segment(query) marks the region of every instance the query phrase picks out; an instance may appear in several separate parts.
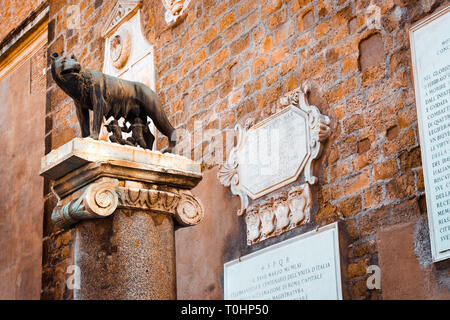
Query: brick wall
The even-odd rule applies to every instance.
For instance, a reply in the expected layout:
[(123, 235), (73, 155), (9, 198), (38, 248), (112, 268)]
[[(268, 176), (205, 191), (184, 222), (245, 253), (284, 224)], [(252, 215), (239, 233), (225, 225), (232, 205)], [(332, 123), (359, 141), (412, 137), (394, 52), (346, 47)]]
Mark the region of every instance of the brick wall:
[[(203, 161), (207, 170), (217, 166), (219, 161), (207, 156), (202, 159), (198, 155), (211, 153), (217, 145), (231, 145), (224, 134), (238, 122), (242, 123), (248, 118), (262, 119), (278, 111), (278, 99), (307, 80), (313, 89), (309, 101), (332, 119), (332, 134), (319, 161), (318, 209), (313, 214), (317, 225), (342, 219), (352, 240), (349, 253), (348, 284), (353, 299), (382, 299), (382, 292), (366, 290), (366, 266), (378, 263), (377, 234), (384, 227), (420, 219), (426, 214), (424, 190), (411, 71), (408, 31), (412, 23), (432, 12), (440, 5), (447, 4), (448, 0), (411, 1), (407, 0), (350, 1), (340, 0), (193, 0), (189, 5), (186, 18), (174, 27), (168, 27), (164, 20), (164, 11), (160, 0), (145, 0), (143, 4), (143, 24), (146, 36), (156, 49), (157, 88), (171, 121), (182, 135), (191, 139), (191, 155)], [(54, 1), (50, 2), (49, 51), (76, 55), (85, 67), (101, 70), (103, 58), (103, 41), (99, 34), (114, 1)], [(65, 268), (70, 262), (71, 233), (50, 228), (49, 216), (55, 203), (47, 182), (46, 214), (47, 220), (44, 245), (44, 298), (68, 298), (70, 294), (65, 287)], [(72, 102), (58, 89), (49, 76), (47, 86), (46, 153), (80, 134)], [(64, 27), (68, 5), (79, 3), (82, 26), (80, 30), (68, 30)], [(194, 136), (199, 122), (204, 129), (215, 129), (212, 135)], [(159, 137), (158, 148), (164, 147), (168, 139)]]
[[(309, 81), (314, 89), (311, 101), (332, 119), (333, 134), (326, 146), (321, 162), (319, 209), (315, 216), (317, 223), (329, 223), (342, 218), (353, 241), (350, 250), (348, 274), (353, 299), (380, 298), (380, 292), (366, 290), (366, 266), (378, 263), (376, 243), (377, 231), (386, 226), (416, 219), (424, 215), (426, 210), (410, 62), (408, 31), (411, 24), (447, 1), (372, 1), (377, 6), (370, 9), (370, 1), (290, 1), (274, 0), (222, 1), (206, 0), (192, 2), (186, 20), (174, 28), (160, 31), (156, 37), (158, 81), (157, 88), (165, 103), (167, 112), (176, 126), (192, 133), (195, 121), (203, 121), (203, 128), (212, 128), (224, 131), (249, 117), (261, 119), (277, 110), (278, 99), (305, 81)], [(210, 139), (196, 145), (204, 151), (214, 141)]]

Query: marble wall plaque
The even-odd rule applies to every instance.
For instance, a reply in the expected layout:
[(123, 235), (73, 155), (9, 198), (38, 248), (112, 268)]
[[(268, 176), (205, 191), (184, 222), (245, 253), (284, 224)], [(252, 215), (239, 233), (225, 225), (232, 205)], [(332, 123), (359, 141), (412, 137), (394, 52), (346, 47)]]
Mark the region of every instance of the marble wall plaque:
[(321, 155), (322, 143), (330, 136), (330, 119), (326, 116), (321, 114), (318, 108), (309, 104), (307, 100), (308, 85), (293, 91), (280, 101), (285, 108), (266, 119), (254, 125), (251, 119), (243, 126), (237, 124), (236, 129), (238, 140), (218, 174), (218, 178), (224, 186), (230, 186), (232, 193), (241, 196), (241, 208), (238, 212), (239, 216), (244, 214), (249, 205), (248, 197), (255, 200), (296, 181), (303, 172), (307, 183), (314, 184), (318, 181), (313, 172), (313, 161)]
[(224, 299), (229, 300), (342, 300), (342, 291), (338, 231), (338, 224), (334, 223), (324, 227), (318, 231), (309, 232), (240, 258), (224, 265)]
[(242, 186), (247, 192), (252, 199), (255, 199), (291, 182), (295, 181), (299, 171), (303, 170), (310, 152), (307, 122), (307, 115), (301, 110), (293, 106), (291, 106), (251, 128), (248, 132), (242, 147), (238, 155), (240, 166), (240, 179)]
[(450, 258), (450, 27), (450, 5), (446, 8), (421, 21), (411, 28), (410, 33), (417, 110), (427, 204), (433, 260), (438, 261)]

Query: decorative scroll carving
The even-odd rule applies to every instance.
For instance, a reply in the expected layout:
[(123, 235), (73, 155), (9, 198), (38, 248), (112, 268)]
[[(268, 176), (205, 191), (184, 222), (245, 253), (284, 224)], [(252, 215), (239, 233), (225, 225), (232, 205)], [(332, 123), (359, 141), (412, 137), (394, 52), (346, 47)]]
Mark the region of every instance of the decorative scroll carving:
[(56, 226), (62, 228), (67, 227), (81, 220), (107, 217), (114, 213), (117, 208), (119, 203), (116, 189), (117, 181), (113, 182), (97, 183), (89, 186), (80, 198), (71, 201), (64, 206), (58, 205), (54, 210), (51, 217)]
[(68, 227), (76, 223), (81, 220), (107, 217), (113, 214), (116, 209), (126, 209), (139, 210), (172, 215), (180, 226), (192, 226), (198, 224), (203, 219), (204, 213), (203, 209), (199, 201), (188, 191), (176, 191), (172, 192), (154, 189), (144, 189), (119, 187), (117, 182), (109, 182), (95, 183), (89, 186), (80, 198), (71, 201), (63, 206), (59, 205), (55, 208), (52, 215), (52, 219), (58, 227)]
[(293, 229), (310, 221), (310, 214), (312, 202), (312, 196), (309, 184), (306, 183), (300, 186), (292, 188), (288, 193), (288, 195), (284, 194), (275, 199), (271, 199), (267, 202), (261, 205), (257, 205), (250, 207), (247, 211), (245, 218), (247, 229), (247, 243), (251, 245), (272, 237), (276, 236)]
[[(312, 185), (318, 181), (313, 172), (313, 162), (322, 154), (322, 143), (331, 135), (329, 126), (330, 120), (327, 116), (321, 114), (316, 106), (309, 105), (307, 98), (310, 88), (305, 84), (302, 88), (298, 88), (285, 97), (281, 99), (281, 104), (287, 107), (276, 114), (255, 125), (251, 119), (247, 121), (244, 127), (238, 124), (235, 128), (237, 139), (237, 144), (230, 152), (227, 160), (219, 170), (218, 177), (223, 185), (231, 188), (232, 193), (239, 196), (241, 200), (241, 207), (238, 211), (239, 216), (244, 214), (249, 205), (249, 197), (255, 200), (297, 180), (300, 174), (304, 172), (306, 182)], [(248, 172), (252, 170), (261, 170), (262, 163), (248, 163), (248, 155), (252, 154), (251, 143), (259, 145), (254, 148), (262, 148), (259, 136), (263, 134), (265, 130), (270, 130), (274, 128), (282, 132), (281, 141), (276, 141), (279, 148), (283, 147), (286, 153), (272, 154), (268, 155), (278, 162), (278, 166), (286, 170), (281, 177), (276, 174), (270, 179), (266, 179), (261, 175)], [(290, 139), (298, 138), (294, 147), (290, 143)], [(264, 157), (260, 151), (256, 156), (258, 160)]]
[(179, 21), (184, 15), (185, 11), (185, 10), (190, 2), (190, 0), (162, 0), (162, 2), (166, 10), (165, 17), (166, 22), (170, 25), (172, 25)]
[(221, 183), (226, 187), (230, 187), (233, 194), (239, 196), (241, 201), (241, 208), (238, 212), (238, 216), (242, 216), (249, 204), (249, 201), (247, 195), (244, 190), (239, 187), (239, 174), (237, 170), (239, 163), (237, 152), (240, 149), (243, 138), (245, 132), (240, 125), (236, 125), (235, 129), (237, 133), (237, 145), (233, 148), (231, 150), (227, 160), (221, 168), (218, 173), (218, 177)]
[(203, 207), (199, 201), (194, 197), (190, 191), (184, 191), (180, 193), (181, 197), (177, 207), (175, 217), (179, 225), (184, 226), (190, 226), (197, 225), (203, 219), (204, 215)]

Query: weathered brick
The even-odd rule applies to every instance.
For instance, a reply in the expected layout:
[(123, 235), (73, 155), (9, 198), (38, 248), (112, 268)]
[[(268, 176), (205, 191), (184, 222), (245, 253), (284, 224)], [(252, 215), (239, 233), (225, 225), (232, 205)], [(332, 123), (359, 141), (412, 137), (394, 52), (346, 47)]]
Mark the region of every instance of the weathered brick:
[(266, 70), (268, 66), (268, 58), (267, 56), (256, 59), (253, 63), (253, 75), (255, 76), (260, 74)]
[(418, 218), (416, 217), (420, 216), (421, 212), (418, 202), (416, 198), (412, 198), (414, 199), (407, 200), (395, 205), (393, 205), (392, 212), (392, 219), (391, 223), (395, 223), (395, 224), (409, 221), (413, 218)]
[(383, 62), (385, 58), (384, 51), (384, 47), (383, 40), (381, 34), (376, 33), (361, 41), (359, 45), (360, 57), (359, 56), (360, 66), (361, 70), (363, 71), (370, 67), (378, 64)]
[(250, 43), (250, 37), (248, 34), (240, 38), (233, 43), (232, 43), (230, 47), (231, 49), (231, 55), (234, 56), (238, 55), (240, 53), (248, 48)]
[(383, 203), (385, 199), (384, 200), (383, 187), (379, 185), (378, 186), (374, 186), (364, 191), (364, 196), (363, 194), (364, 200), (364, 208), (368, 208), (375, 207), (378, 205)]
[(289, 56), (289, 49), (288, 45), (286, 45), (278, 49), (274, 50), (270, 57), (270, 60), (271, 66), (275, 66), (287, 57)]
[(314, 38), (317, 39), (324, 37), (330, 30), (330, 26), (328, 22), (322, 22), (321, 24), (317, 25), (316, 30), (315, 28)]
[(376, 253), (377, 251), (376, 242), (373, 240), (371, 240), (355, 246), (354, 246), (350, 256), (350, 258), (359, 258)]
[(396, 138), (391, 141), (387, 141), (382, 147), (383, 151), (386, 156), (389, 156), (393, 154), (398, 153), (406, 149), (415, 145), (416, 144), (415, 135), (415, 134), (412, 128), (408, 130), (402, 131)]
[(229, 58), (230, 51), (229, 48), (225, 48), (220, 51), (214, 56), (214, 68), (216, 69), (223, 65), (225, 61)]
[(342, 162), (342, 163), (332, 166), (331, 165), (328, 169), (329, 182), (333, 182), (349, 173), (349, 166), (348, 162)]
[(365, 280), (360, 280), (353, 284), (352, 291), (353, 300), (354, 299), (358, 299), (356, 300), (363, 299), (367, 299), (370, 295), (369, 291), (368, 290), (366, 280), (364, 279)]
[(376, 233), (380, 227), (384, 226), (389, 224), (390, 218), (390, 208), (386, 206), (367, 212), (359, 218), (359, 225), (361, 236), (364, 237)]
[(219, 32), (222, 32), (232, 24), (235, 20), (235, 16), (234, 12), (232, 12), (222, 18), (219, 22), (218, 24), (218, 28)]
[(362, 199), (361, 195), (357, 195), (350, 198), (344, 200), (337, 204), (340, 211), (347, 218), (353, 216), (361, 211), (362, 207)]
[(411, 196), (415, 193), (415, 180), (414, 173), (410, 171), (407, 173), (393, 179), (386, 184), (386, 195), (387, 199), (393, 200), (398, 199), (402, 199), (406, 197)]
[(379, 164), (376, 164), (373, 168), (373, 177), (374, 181), (382, 180), (391, 178), (397, 174), (398, 170), (398, 166), (397, 162), (395, 158), (393, 158)]
[(357, 262), (358, 263), (349, 264), (348, 269), (348, 278), (351, 279), (361, 277), (366, 275), (367, 268), (369, 264), (369, 263), (368, 259), (364, 259)]
[(367, 170), (353, 177), (349, 178), (346, 179), (344, 187), (345, 189), (345, 195), (348, 195), (353, 194), (360, 191), (368, 186), (370, 181), (370, 172)]
[(327, 203), (324, 207), (320, 208), (318, 212), (317, 211), (316, 219), (317, 223), (320, 223), (325, 218), (333, 217), (337, 217), (337, 209), (334, 205), (328, 204)]

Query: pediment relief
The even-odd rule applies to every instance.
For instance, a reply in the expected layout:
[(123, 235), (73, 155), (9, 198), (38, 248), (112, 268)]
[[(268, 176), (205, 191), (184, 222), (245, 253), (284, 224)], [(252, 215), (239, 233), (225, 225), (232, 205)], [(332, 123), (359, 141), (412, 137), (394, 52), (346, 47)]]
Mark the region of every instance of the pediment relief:
[(136, 12), (142, 5), (142, 0), (118, 0), (116, 4), (111, 12), (110, 16), (108, 19), (102, 32), (102, 37), (105, 38), (110, 37), (120, 26), (122, 24), (132, 17)]

